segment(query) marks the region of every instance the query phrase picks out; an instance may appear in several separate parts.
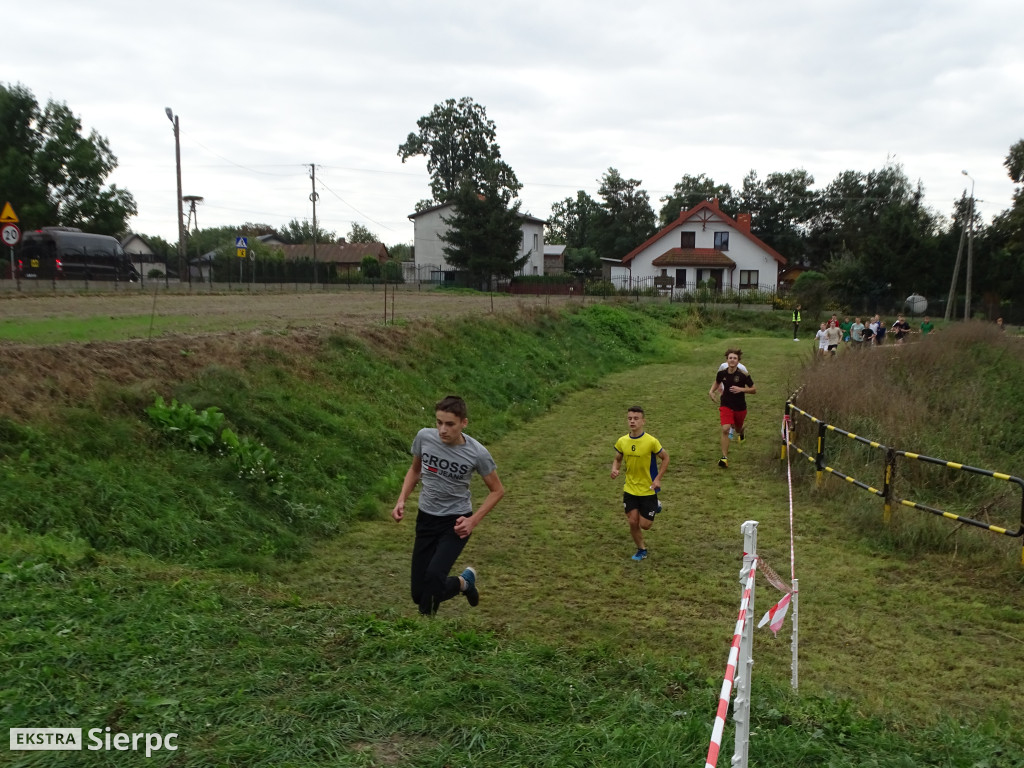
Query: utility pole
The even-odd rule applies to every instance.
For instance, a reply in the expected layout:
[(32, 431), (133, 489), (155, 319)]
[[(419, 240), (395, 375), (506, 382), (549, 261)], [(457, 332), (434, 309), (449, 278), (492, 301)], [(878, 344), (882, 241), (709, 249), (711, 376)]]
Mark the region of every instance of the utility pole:
[(967, 224), (963, 223), (962, 230), (957, 254), (955, 262), (952, 280), (944, 316), (944, 321), (949, 321), (952, 315), (956, 299), (956, 290), (963, 251), (967, 233)]
[(318, 283), (317, 274), (317, 248), (316, 250), (317, 241), (316, 202), (319, 196), (316, 191), (315, 184), (315, 164), (310, 163), (310, 173), (312, 185), (312, 191), (310, 195), (310, 199), (312, 203), (313, 257), (313, 262), (314, 284)]
[[(189, 195), (181, 198), (183, 202), (189, 203), (189, 211), (187, 221), (185, 227), (186, 236), (191, 238), (190, 232), (194, 231), (198, 234), (198, 226), (196, 208), (197, 203), (202, 203), (204, 199), (202, 196)], [(212, 284), (212, 264), (211, 262), (208, 278)], [(199, 244), (197, 239), (197, 248), (196, 259), (202, 255), (198, 252)], [(189, 269), (189, 282), (191, 282), (191, 269)], [(201, 262), (198, 269), (202, 270)]]
[(973, 259), (974, 201), (974, 180), (965, 169), (961, 172), (972, 181), (971, 188), (968, 218), (968, 250), (966, 274), (965, 312), (964, 317), (965, 321), (970, 320), (971, 316), (972, 267)]
[(205, 201), (202, 196), (190, 195), (182, 198), (183, 201), (189, 203), (189, 212), (186, 227), (186, 231), (194, 231), (198, 232), (198, 227), (196, 205)]
[(185, 240), (182, 192), (181, 167), (180, 140), (179, 117), (170, 107), (165, 107), (165, 114), (172, 123), (175, 142), (176, 169), (177, 187), (177, 211), (178, 233), (178, 260), (179, 282), (183, 273), (186, 269)]

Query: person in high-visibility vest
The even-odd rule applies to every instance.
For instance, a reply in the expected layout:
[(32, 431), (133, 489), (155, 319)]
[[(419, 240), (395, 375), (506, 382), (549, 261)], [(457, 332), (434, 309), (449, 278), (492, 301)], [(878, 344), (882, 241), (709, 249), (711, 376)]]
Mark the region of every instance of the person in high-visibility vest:
[(792, 313), (793, 331), (793, 340), (798, 342), (798, 332), (801, 321), (801, 305), (798, 303)]

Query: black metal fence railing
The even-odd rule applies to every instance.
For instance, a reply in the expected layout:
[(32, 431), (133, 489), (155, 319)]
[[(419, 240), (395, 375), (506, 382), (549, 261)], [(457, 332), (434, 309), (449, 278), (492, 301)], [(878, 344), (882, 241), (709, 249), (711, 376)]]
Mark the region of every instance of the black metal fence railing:
[(468, 273), (435, 265), (391, 262), (382, 265), (381, 275), (369, 278), (362, 274), (357, 265), (332, 264), (307, 260), (286, 261), (219, 256), (213, 259), (191, 263), (188, 273), (178, 277), (163, 269), (141, 269), (137, 280), (0, 279), (0, 291), (11, 290), (23, 293), (53, 293), (73, 291), (100, 292), (164, 289), (177, 292), (194, 292), (215, 290), (273, 292), (350, 289), (359, 285), (397, 284), (411, 289), (464, 287), (520, 295), (562, 295), (578, 297), (645, 297), (700, 304), (774, 305), (778, 296), (777, 287), (769, 285), (749, 286), (741, 289), (721, 288), (709, 283), (675, 283), (671, 277), (618, 277), (608, 280), (581, 280), (570, 275), (540, 276), (529, 275), (475, 282)]

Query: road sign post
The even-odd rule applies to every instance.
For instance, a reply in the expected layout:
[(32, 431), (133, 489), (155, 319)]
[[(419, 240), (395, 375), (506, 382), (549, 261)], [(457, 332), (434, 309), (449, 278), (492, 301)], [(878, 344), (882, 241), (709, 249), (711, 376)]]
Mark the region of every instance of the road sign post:
[(14, 247), (20, 241), (21, 235), (20, 229), (16, 226), (19, 221), (9, 201), (7, 201), (0, 212), (0, 239), (10, 247), (10, 275), (11, 279), (15, 279), (14, 255)]
[(14, 224), (4, 224), (0, 230), (0, 239), (7, 245), (12, 248), (20, 241), (21, 235), (20, 229)]
[(235, 241), (236, 255), (239, 259), (239, 281), (240, 287), (243, 283), (243, 270), (244, 260), (248, 254), (248, 242), (247, 237), (237, 236)]

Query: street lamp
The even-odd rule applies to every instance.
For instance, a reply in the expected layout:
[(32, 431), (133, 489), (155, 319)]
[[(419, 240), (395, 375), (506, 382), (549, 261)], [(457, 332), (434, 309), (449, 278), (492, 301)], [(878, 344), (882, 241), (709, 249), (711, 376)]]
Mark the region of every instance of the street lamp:
[(975, 181), (966, 170), (962, 170), (962, 174), (971, 180), (971, 186), (970, 199), (968, 213), (968, 239), (966, 277), (966, 284), (965, 307), (964, 320), (971, 320), (972, 263), (973, 261), (973, 241), (974, 219), (973, 215), (974, 203), (974, 189)]
[(177, 193), (178, 250), (178, 260), (179, 282), (183, 273), (187, 269), (185, 255), (185, 237), (183, 219), (183, 206), (181, 172), (179, 116), (175, 115), (170, 107), (166, 107), (165, 112), (173, 127), (175, 142)]

